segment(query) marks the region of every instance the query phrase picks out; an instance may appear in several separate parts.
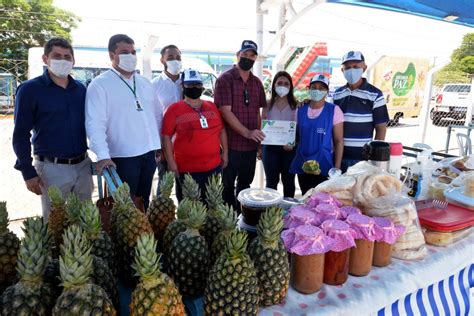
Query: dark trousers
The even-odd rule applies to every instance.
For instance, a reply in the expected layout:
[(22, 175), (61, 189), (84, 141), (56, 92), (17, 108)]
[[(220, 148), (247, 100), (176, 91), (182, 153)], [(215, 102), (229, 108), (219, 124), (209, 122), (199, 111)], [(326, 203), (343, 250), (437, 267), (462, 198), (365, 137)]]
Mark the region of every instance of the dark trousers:
[(145, 209), (148, 207), (154, 173), (156, 169), (155, 155), (155, 151), (151, 151), (139, 156), (123, 158), (111, 158), (117, 167), (117, 172), (121, 180), (129, 185), (132, 197), (142, 197)]
[(319, 184), (327, 180), (329, 178), (327, 177), (328, 176), (307, 174), (303, 173), (304, 174), (298, 174), (298, 179), (299, 185), (303, 195), (309, 190), (315, 187)]
[[(217, 174), (221, 172), (221, 167), (219, 166), (211, 170), (203, 172), (199, 172), (189, 173), (192, 177), (199, 185), (201, 197), (201, 201), (204, 202), (205, 198), (206, 185), (209, 179), (212, 175)], [(184, 198), (182, 191), (182, 184), (184, 180), (185, 173), (180, 173), (176, 178), (176, 196), (179, 202)]]
[(295, 191), (295, 175), (289, 173), (290, 166), (295, 154), (294, 150), (292, 151), (285, 151), (282, 146), (264, 145), (262, 149), (262, 158), (266, 179), (266, 187), (277, 190), (278, 184), (280, 180), (280, 175), (283, 186), (284, 197), (294, 197)]
[[(237, 200), (237, 197), (240, 191), (244, 189), (249, 188), (253, 180), (255, 172), (257, 151), (243, 151), (229, 150), (228, 159), (229, 160), (228, 165), (223, 171), (224, 196), (224, 200), (228, 205), (232, 205), (236, 211), (240, 214), (240, 204)], [(236, 179), (237, 181), (237, 185), (235, 185)]]
[(158, 179), (157, 192), (157, 196), (159, 196), (161, 192), (160, 189), (161, 184), (161, 180), (162, 180), (164, 175), (167, 171), (168, 165), (166, 160), (162, 159), (157, 163)]

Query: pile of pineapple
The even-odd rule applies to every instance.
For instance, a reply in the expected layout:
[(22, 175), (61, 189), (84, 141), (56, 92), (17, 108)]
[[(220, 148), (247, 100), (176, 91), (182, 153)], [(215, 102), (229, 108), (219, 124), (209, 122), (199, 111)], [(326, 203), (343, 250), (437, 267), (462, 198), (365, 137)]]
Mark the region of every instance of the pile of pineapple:
[(131, 202), (128, 184), (121, 185), (114, 195), (110, 236), (102, 231), (99, 209), (90, 201), (81, 201), (71, 194), (64, 198), (58, 188), (52, 186), (48, 191), (52, 208), (48, 223), (44, 223), (41, 217), (24, 221), (24, 237), (21, 242), (8, 228), (8, 219), (5, 202), (0, 202), (0, 315), (120, 315), (120, 305), (117, 278), (134, 288), (129, 309), (130, 315), (186, 315), (182, 299), (204, 297), (206, 315), (256, 315), (259, 307), (280, 304), (289, 289), (289, 268), (287, 254), (280, 239), (280, 232), (283, 225), (281, 208), (270, 208), (262, 217), (258, 226), (258, 237), (248, 245), (247, 234), (236, 230), (237, 214), (231, 207), (225, 205), (222, 196), (223, 185), (219, 176), (211, 177), (206, 187), (205, 198), (202, 202), (198, 184), (187, 174), (183, 182), (183, 199), (177, 208), (170, 196), (175, 176), (168, 172), (161, 181), (161, 194), (152, 201), (145, 215)]

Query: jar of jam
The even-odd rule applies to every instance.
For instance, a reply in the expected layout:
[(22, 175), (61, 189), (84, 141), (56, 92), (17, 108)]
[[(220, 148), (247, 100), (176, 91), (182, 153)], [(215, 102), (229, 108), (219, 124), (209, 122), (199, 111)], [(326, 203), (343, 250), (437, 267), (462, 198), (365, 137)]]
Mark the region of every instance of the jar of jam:
[(382, 241), (376, 241), (374, 246), (373, 265), (379, 267), (383, 267), (388, 266), (391, 262), (392, 245)]
[(245, 224), (256, 227), (262, 214), (269, 208), (273, 206), (277, 206), (283, 201), (283, 197), (277, 190), (266, 188), (261, 189), (259, 188), (250, 188), (243, 190), (239, 193), (237, 198), (241, 205), (241, 210)]
[(347, 217), (346, 221), (356, 232), (355, 247), (351, 248), (349, 264), (349, 274), (356, 276), (364, 276), (370, 273), (372, 266), (374, 247), (374, 243), (377, 237), (377, 233), (375, 221), (372, 218), (365, 215), (357, 214), (352, 214)]
[(405, 227), (401, 225), (396, 225), (390, 220), (386, 218), (380, 217), (373, 217), (374, 220), (377, 226), (377, 237), (374, 248), (373, 266), (383, 267), (389, 265), (391, 262), (392, 246), (396, 241), (405, 231)]

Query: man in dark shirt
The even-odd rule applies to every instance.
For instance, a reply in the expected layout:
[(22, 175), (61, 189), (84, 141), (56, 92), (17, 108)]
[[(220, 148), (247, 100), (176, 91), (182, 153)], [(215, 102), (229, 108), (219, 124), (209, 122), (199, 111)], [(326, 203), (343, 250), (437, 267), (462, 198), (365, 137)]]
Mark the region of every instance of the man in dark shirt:
[[(21, 171), (27, 187), (29, 191), (41, 196), (44, 220), (48, 219), (50, 208), (50, 203), (47, 193), (48, 187), (55, 185), (62, 191), (63, 195), (73, 191), (82, 200), (91, 199), (93, 184), (91, 172), (91, 161), (87, 155), (87, 145), (85, 127), (85, 102), (86, 88), (79, 82), (73, 79), (69, 74), (74, 64), (74, 56), (73, 49), (69, 42), (61, 38), (54, 38), (45, 43), (43, 61), (48, 66), (42, 75), (27, 81), (20, 85), (17, 91), (15, 103), (15, 125), (13, 133), (13, 147), (17, 157), (15, 168)], [(31, 145), (33, 145), (34, 165), (31, 150)]]
[[(240, 212), (239, 204), (236, 198), (240, 191), (249, 187), (253, 180), (256, 166), (256, 157), (259, 144), (265, 137), (264, 133), (260, 130), (260, 108), (267, 106), (262, 81), (251, 73), (251, 69), (257, 57), (257, 45), (253, 41), (244, 40), (237, 54), (238, 63), (231, 69), (223, 73), (216, 81), (215, 94), (215, 103), (219, 108), (225, 122), (228, 136), (229, 156), (228, 166), (223, 171), (224, 199), (227, 204), (232, 205)], [(234, 187), (237, 178), (237, 188)]]

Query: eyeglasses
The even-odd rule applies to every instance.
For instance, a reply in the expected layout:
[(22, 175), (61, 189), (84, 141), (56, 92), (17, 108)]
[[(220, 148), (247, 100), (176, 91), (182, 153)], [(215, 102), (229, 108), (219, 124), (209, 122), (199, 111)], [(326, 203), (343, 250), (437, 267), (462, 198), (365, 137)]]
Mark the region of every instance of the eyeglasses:
[(250, 102), (249, 98), (249, 94), (247, 90), (248, 89), (244, 89), (243, 93), (244, 99), (244, 104), (247, 106), (249, 106)]

